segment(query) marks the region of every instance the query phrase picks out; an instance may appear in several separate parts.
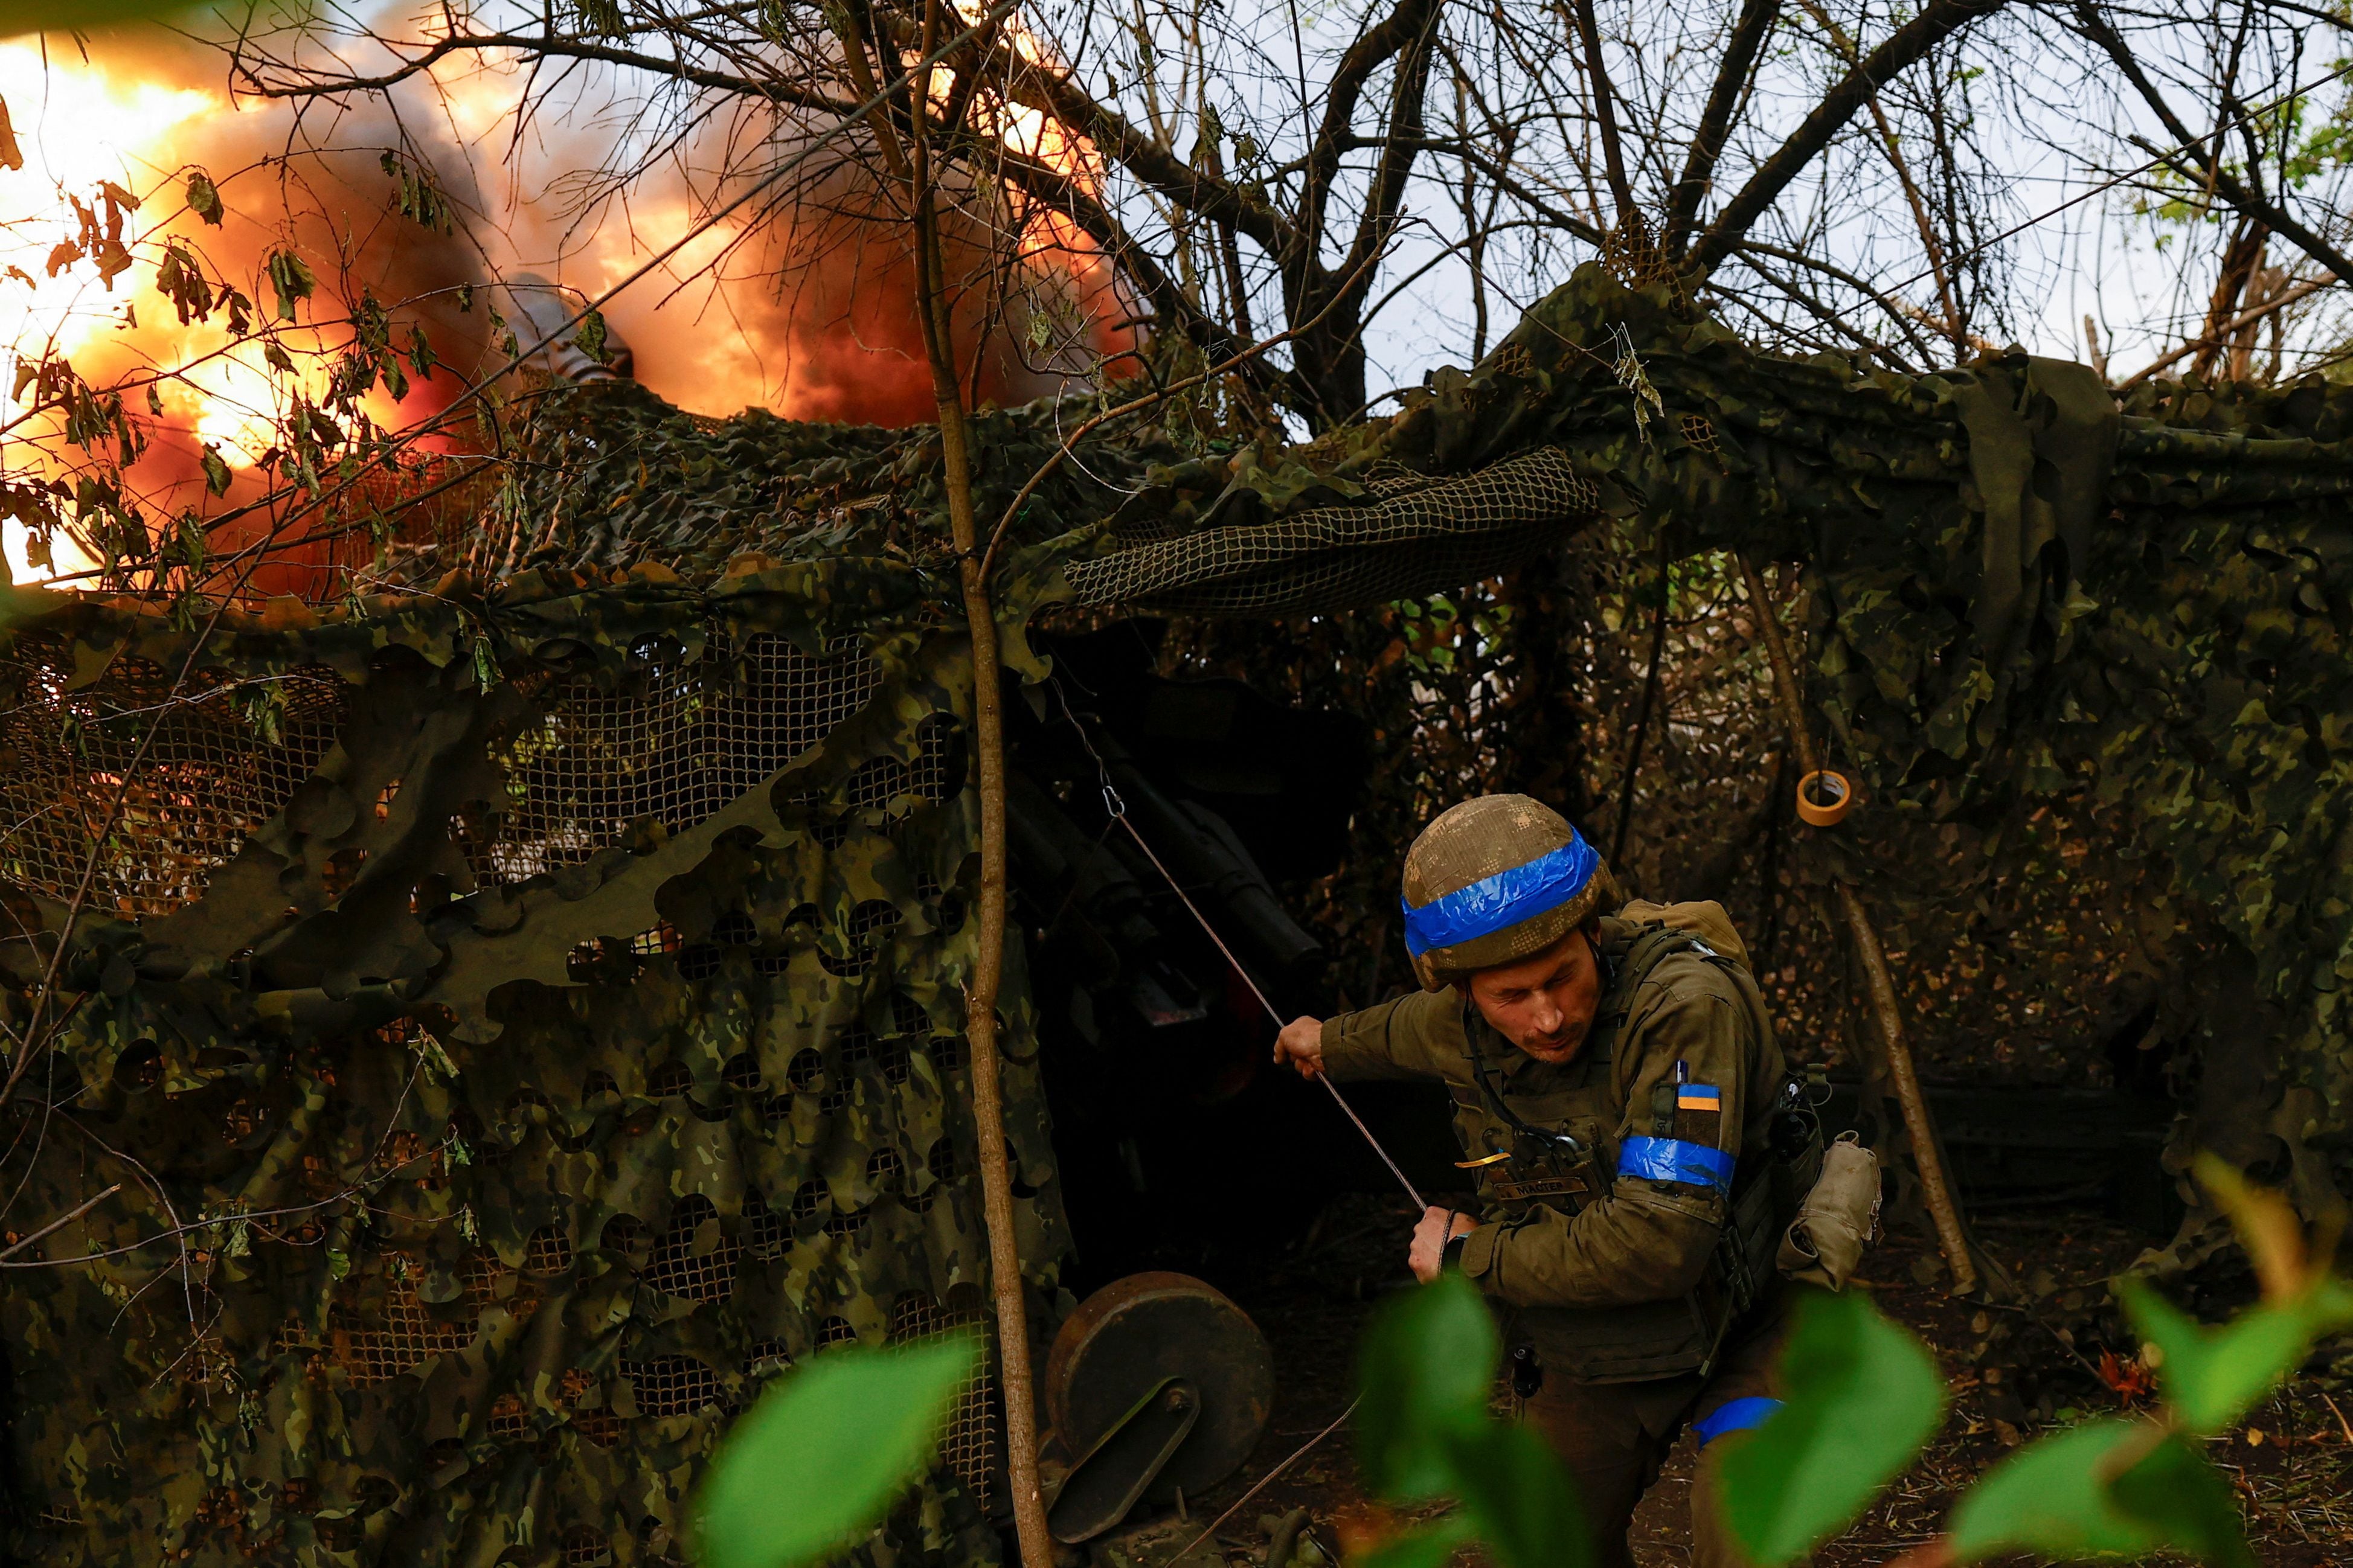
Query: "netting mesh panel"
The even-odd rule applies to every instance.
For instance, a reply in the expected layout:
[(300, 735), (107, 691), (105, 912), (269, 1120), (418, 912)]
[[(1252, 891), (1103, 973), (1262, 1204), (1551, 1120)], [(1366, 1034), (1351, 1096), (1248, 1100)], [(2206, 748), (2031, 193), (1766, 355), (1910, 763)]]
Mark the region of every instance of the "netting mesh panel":
[(1371, 475), (1375, 504), (1317, 509), (1270, 523), (1210, 528), (1174, 537), (1128, 542), (1110, 553), (1065, 568), (1079, 602), (1088, 604), (1127, 603), (1159, 612), (1199, 615), (1275, 614), (1342, 608), (1477, 581), (1540, 550), (1567, 526), (1593, 517), (1599, 500), (1599, 488), (1575, 471), (1564, 451), (1544, 447), (1461, 478), (1432, 482), (1401, 472)]
[[(50, 898), (70, 898), (103, 834), (90, 895), (94, 908), (136, 919), (170, 913), (202, 897), (209, 878), (311, 778), (345, 715), (346, 686), (332, 670), (303, 670), (264, 682), (231, 683), (201, 670), (178, 682), (172, 672), (124, 658), (82, 691), (67, 690), (72, 658), (65, 644), (21, 637), (0, 663), (1, 742), (12, 760), (0, 782), (0, 876)], [(588, 858), (649, 818), (681, 831), (699, 824), (824, 738), (872, 698), (882, 671), (856, 637), (838, 638), (815, 658), (779, 637), (712, 635), (702, 658), (688, 662), (672, 644), (640, 648), (636, 679), (613, 691), (581, 675), (549, 689), (541, 719), (501, 748), (510, 790), (503, 810), (450, 825), (474, 876), (484, 883), (513, 882)], [(866, 763), (848, 791), (853, 806), (880, 805), (906, 794), (934, 802), (947, 793), (946, 764), (958, 739), (952, 727), (926, 732), (914, 767), (886, 757)], [(356, 863), (328, 868), (331, 898), (356, 868)]]
[(601, 690), (592, 676), (579, 676), (551, 689), (541, 722), (512, 740), (500, 759), (509, 770), (510, 802), (488, 855), (490, 879), (512, 881), (581, 860), (618, 841), (635, 821), (651, 818), (679, 832), (701, 823), (810, 747), (865, 705), (881, 681), (881, 668), (855, 638), (838, 638), (817, 658), (772, 634), (754, 634), (736, 643), (714, 634), (702, 658), (689, 661), (672, 646), (639, 648), (638, 678), (621, 690)]
[(739, 1239), (722, 1224), (714, 1205), (701, 1194), (691, 1194), (678, 1205), (664, 1233), (656, 1243), (641, 1278), (649, 1286), (667, 1294), (703, 1301), (721, 1301), (733, 1292), (741, 1249)]
[(1429, 540), (1363, 552), (1334, 551), (1224, 581), (1155, 595), (1133, 602), (1135, 608), (1154, 614), (1203, 616), (1268, 616), (1331, 612), (1392, 602), (1482, 581), (1526, 562), (1561, 541), (1563, 525), (1548, 522), (1541, 527)]
[(641, 1416), (657, 1419), (691, 1414), (706, 1407), (729, 1404), (726, 1392), (715, 1370), (701, 1361), (683, 1354), (667, 1354), (638, 1361), (626, 1360), (621, 1363)]
[(436, 1314), (422, 1300), (413, 1281), (404, 1278), (388, 1282), (380, 1301), (374, 1306), (339, 1305), (331, 1314), (326, 1351), (331, 1361), (343, 1369), (354, 1385), (365, 1386), (383, 1383), (417, 1369), (433, 1357), (464, 1351), (474, 1342), (478, 1331), (476, 1316), (470, 1311), (457, 1319)]
[(79, 691), (67, 690), (72, 658), (65, 644), (20, 636), (0, 661), (1, 744), (9, 761), (0, 778), (0, 876), (60, 900), (72, 896), (99, 845), (89, 902), (98, 910), (133, 918), (167, 913), (199, 897), (212, 870), (235, 856), (249, 833), (280, 810), (332, 745), (343, 714), (343, 682), (330, 670), (300, 670), (270, 682), (231, 684), (204, 670), (184, 680), (143, 660), (119, 659), (102, 679)]
[[(954, 1471), (985, 1513), (989, 1507), (997, 1453), (993, 1353), (976, 1357), (974, 1371), (958, 1385), (954, 1412), (940, 1446), (940, 1460)], [(894, 1303), (891, 1331), (892, 1341), (904, 1342), (958, 1330), (987, 1330), (987, 1315), (975, 1305), (944, 1305), (931, 1297), (910, 1294)]]
[[(110, 1095), (111, 1128), (207, 1215), (259, 1215), (240, 1247), (140, 1248), (151, 1219), (101, 1209), (58, 1249), (108, 1251), (93, 1269), (1, 1281), (13, 1314), (59, 1353), (22, 1360), (11, 1456), (24, 1485), (12, 1550), (46, 1513), (58, 1553), (85, 1568), (327, 1561), (365, 1568), (428, 1562), (672, 1563), (700, 1468), (766, 1384), (828, 1343), (909, 1339), (984, 1321), (988, 1254), (971, 1160), (970, 1070), (955, 1026), (975, 936), (961, 910), (976, 816), (958, 701), (972, 690), (967, 643), (954, 632), (922, 642), (891, 687), (860, 639), (811, 658), (744, 632), (721, 639), (695, 605), (661, 622), (672, 642), (609, 645), (624, 674), (609, 694), (565, 682), (498, 691), (479, 710), (461, 666), (415, 689), (470, 725), (555, 710), (505, 744), (520, 791), (502, 794), (479, 750), (409, 761), (398, 686), (363, 689), (333, 753), (323, 732), (279, 767), (276, 810), (306, 818), (324, 766), (353, 808), (430, 834), (420, 803), (469, 815), (479, 874), (496, 879), (568, 861), (653, 816), (676, 824), (728, 805), (853, 716), (804, 802), (763, 801), (804, 833), (690, 846), (662, 871), (675, 910), (588, 888), (542, 952), (583, 949), (570, 981), (501, 990), (492, 1040), (470, 1038), (462, 1007), (433, 1002), (312, 1026), (255, 1021), (240, 993), (147, 978), (89, 999), (59, 1056)], [(959, 1392), (940, 1470), (920, 1483), (921, 1506), (843, 1558), (859, 1568), (985, 1568), (997, 1554), (983, 1509), (1002, 1500), (1001, 1387), (985, 1366)], [(1026, 1173), (1052, 1168), (1032, 1051), (1008, 1051), (1006, 1127)], [(1060, 1221), (1050, 1174), (1023, 1203), (1025, 1233), (1039, 1236), (1032, 1311), (1050, 1311)], [(19, 650), (32, 717), (56, 732), (71, 706), (58, 654)], [(63, 1213), (88, 1174), (60, 1139), (40, 1206)], [(1035, 1017), (1015, 972), (999, 1009), (1009, 1041), (1034, 1040)], [(318, 890), (297, 873), (261, 887), (266, 915)], [(268, 800), (217, 833), (211, 861), (236, 855)], [(529, 1546), (518, 1548), (516, 1484), (529, 1479)], [(88, 787), (87, 774), (51, 772), (51, 794)], [(202, 895), (201, 873), (170, 889), (167, 903)], [(258, 738), (237, 727), (226, 751), (248, 759)]]

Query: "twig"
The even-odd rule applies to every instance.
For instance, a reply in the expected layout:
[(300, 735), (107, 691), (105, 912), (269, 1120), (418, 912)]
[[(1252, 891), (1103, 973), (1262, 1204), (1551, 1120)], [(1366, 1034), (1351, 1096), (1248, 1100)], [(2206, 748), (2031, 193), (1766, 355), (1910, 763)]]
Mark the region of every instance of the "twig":
[(2261, 304), (2247, 309), (2212, 331), (2203, 332), (2115, 385), (2117, 393), (2127, 391), (2211, 343), (2217, 342), (2329, 286), (2335, 279), (2307, 279), (2287, 289)]
[(1349, 1419), (1362, 1401), (1360, 1394), (1328, 1426), (1273, 1468), (1181, 1550), (1168, 1561), (1174, 1563), (1181, 1560), (1198, 1548), (1261, 1491)]
[[(1282, 343), (1314, 331), (1339, 304), (1338, 293), (1315, 316), (1281, 333), (1248, 346), (1221, 362), (1196, 374), (1166, 384), (1125, 403), (1101, 411), (1076, 426), (1050, 457), (1042, 462), (1011, 500), (995, 528), (979, 563), (984, 579), (992, 570), (999, 549), (1018, 514), (1044, 482), (1071, 456), (1079, 440), (1110, 420), (1149, 407), (1178, 393), (1229, 372)], [(1379, 256), (1367, 257), (1358, 271), (1368, 270)]]
[(6, 1259), (68, 1225), (122, 1189), (122, 1183), (112, 1184), (50, 1224), (0, 1250), (0, 1259)]

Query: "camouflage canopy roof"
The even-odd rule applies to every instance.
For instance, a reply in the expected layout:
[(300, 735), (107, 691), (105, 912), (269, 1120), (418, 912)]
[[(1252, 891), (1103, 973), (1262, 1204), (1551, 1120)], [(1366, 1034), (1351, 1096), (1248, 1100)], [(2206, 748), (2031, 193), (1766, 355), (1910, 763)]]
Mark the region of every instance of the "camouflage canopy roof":
[[(962, 732), (971, 686), (932, 434), (691, 419), (629, 386), (550, 397), (480, 516), (349, 603), (223, 611), (14, 590), (7, 601), (5, 897), (25, 936), (0, 945), (13, 1028), (54, 956), (69, 1016), (11, 1103), (43, 1121), (24, 1212), (52, 1217), (121, 1183), (4, 1282), (21, 1345), (16, 1440), (27, 1554), (90, 1562), (653, 1562), (673, 1557), (687, 1491), (727, 1412), (777, 1367), (830, 1339), (921, 1331), (986, 1300), (956, 1001), (973, 954), (974, 819)], [(1036, 672), (1021, 628), (1050, 602), (1243, 616), (1335, 609), (1446, 588), (1504, 569), (1601, 516), (1648, 512), (1683, 551), (1733, 547), (1806, 571), (1810, 692), (1868, 801), (1994, 836), (2041, 794), (2089, 782), (2171, 883), (2168, 932), (2195, 912), (2238, 945), (2249, 990), (2293, 1045), (2294, 1084), (2268, 1114), (2310, 1199), (2353, 1123), (2353, 1059), (2337, 998), (2353, 966), (2353, 864), (2345, 852), (2353, 395), (2316, 381), (2270, 390), (2145, 387), (2120, 411), (2085, 370), (2019, 355), (1922, 377), (1759, 354), (1664, 290), (1631, 291), (1590, 268), (1542, 304), (1477, 368), (1439, 371), (1398, 416), (1295, 448), (1207, 451), (1151, 423), (1113, 424), (1076, 449), (1011, 521), (999, 587), (1009, 664)], [(1053, 1317), (1061, 1213), (1018, 974), (1007, 995), (1012, 1113), (1038, 1324)], [(966, 1449), (866, 1553), (873, 1560), (986, 1558), (987, 1454)], [(991, 523), (1086, 410), (1064, 403), (982, 415), (983, 521)]]

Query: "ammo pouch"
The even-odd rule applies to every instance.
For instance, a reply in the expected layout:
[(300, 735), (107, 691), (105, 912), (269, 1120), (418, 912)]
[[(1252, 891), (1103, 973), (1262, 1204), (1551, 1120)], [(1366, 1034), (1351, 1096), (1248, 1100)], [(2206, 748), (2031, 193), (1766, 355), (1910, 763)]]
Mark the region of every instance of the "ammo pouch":
[(1862, 1254), (1876, 1235), (1882, 1187), (1877, 1158), (1851, 1131), (1842, 1134), (1825, 1152), (1821, 1174), (1805, 1196), (1796, 1216), (1780, 1237), (1776, 1262), (1780, 1273), (1795, 1280), (1839, 1291), (1854, 1273)]

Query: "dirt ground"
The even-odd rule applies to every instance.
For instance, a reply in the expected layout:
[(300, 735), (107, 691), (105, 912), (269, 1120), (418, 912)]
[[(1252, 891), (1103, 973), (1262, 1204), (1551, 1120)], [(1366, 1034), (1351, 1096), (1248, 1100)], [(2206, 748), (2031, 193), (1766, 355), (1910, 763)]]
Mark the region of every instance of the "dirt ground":
[[(1886, 1310), (1918, 1332), (1946, 1367), (1954, 1396), (1946, 1426), (1919, 1461), (1852, 1531), (1817, 1555), (1821, 1568), (1881, 1565), (1931, 1536), (1955, 1495), (2010, 1447), (2051, 1425), (2119, 1407), (2125, 1401), (2097, 1376), (2102, 1344), (2067, 1344), (2054, 1323), (2079, 1322), (2105, 1295), (2102, 1286), (2139, 1251), (2142, 1239), (2092, 1214), (2046, 1210), (1978, 1218), (1980, 1240), (2044, 1304), (2034, 1312), (1985, 1312), (1946, 1297), (1934, 1248), (1920, 1237), (1894, 1234), (1866, 1259), (1863, 1281)], [(1385, 1294), (1408, 1282), (1401, 1253), (1409, 1215), (1401, 1200), (1347, 1196), (1332, 1205), (1293, 1253), (1245, 1281), (1221, 1282), (1269, 1335), (1279, 1371), (1278, 1404), (1268, 1435), (1241, 1473), (1184, 1510), (1141, 1517), (1090, 1551), (1094, 1568), (1162, 1568), (1257, 1482), (1338, 1419), (1353, 1394), (1354, 1352), (1365, 1316)], [(2257, 1559), (2268, 1568), (2315, 1568), (2353, 1562), (2353, 1407), (2346, 1379), (2307, 1369), (2211, 1455), (2238, 1487)], [(1343, 1426), (1241, 1507), (1181, 1567), (1235, 1568), (1264, 1563), (1271, 1535), (1285, 1514), (1305, 1509), (1310, 1549), (1294, 1561), (1336, 1556), (1379, 1519), (1357, 1485), (1350, 1432)], [(1635, 1556), (1641, 1568), (1685, 1568), (1692, 1443), (1686, 1436), (1636, 1520)]]

